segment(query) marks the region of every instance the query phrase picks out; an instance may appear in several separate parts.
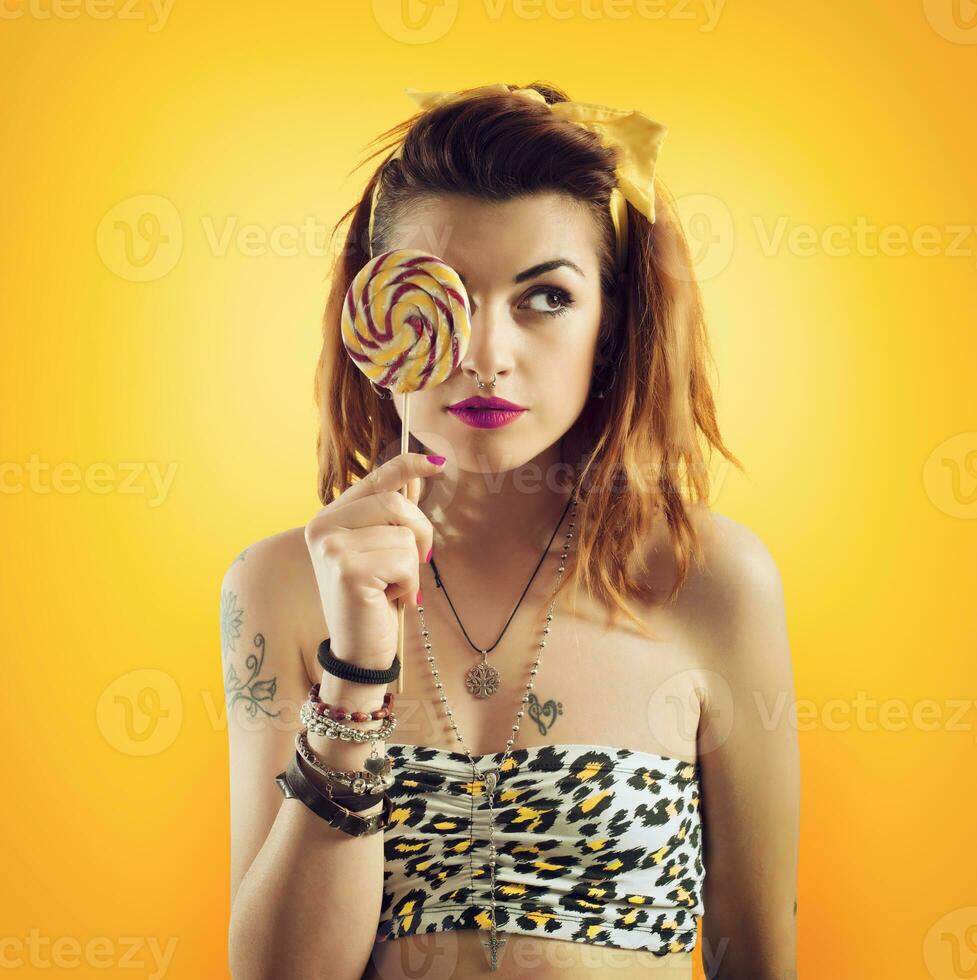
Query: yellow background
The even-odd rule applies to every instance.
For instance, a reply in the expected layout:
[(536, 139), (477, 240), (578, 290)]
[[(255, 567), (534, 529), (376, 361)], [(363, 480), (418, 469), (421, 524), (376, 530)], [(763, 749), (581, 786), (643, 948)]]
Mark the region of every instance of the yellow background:
[[(114, 943), (108, 971), (77, 965), (73, 976), (152, 975), (120, 966), (123, 936), (178, 940), (167, 977), (225, 976), (229, 880), (227, 757), (218, 630), (219, 586), (225, 568), (249, 542), (307, 521), (316, 510), (312, 385), (327, 267), (324, 238), (289, 249), (305, 219), (329, 229), (364, 185), (367, 168), (351, 173), (369, 139), (414, 110), (403, 89), (447, 90), (498, 81), (552, 80), (576, 99), (639, 109), (670, 126), (659, 171), (678, 198), (698, 255), (718, 365), (721, 430), (748, 473), (718, 469), (714, 507), (758, 532), (783, 573), (802, 727), (802, 830), (798, 907), (801, 977), (972, 977), (975, 959), (974, 810), (977, 453), (974, 305), (977, 299), (973, 103), (977, 32), (971, 1), (795, 5), (763, 0), (709, 9), (696, 0), (457, 3), (175, 3), (164, 12), (136, 4), (3, 0), (2, 219), (2, 591), (6, 748), (1, 956), (26, 962), (28, 935)], [(173, 483), (156, 493), (150, 475), (169, 471)], [(256, 245), (235, 234), (257, 225)], [(858, 696), (876, 707), (859, 720)], [(859, 243), (858, 222), (877, 230)]]

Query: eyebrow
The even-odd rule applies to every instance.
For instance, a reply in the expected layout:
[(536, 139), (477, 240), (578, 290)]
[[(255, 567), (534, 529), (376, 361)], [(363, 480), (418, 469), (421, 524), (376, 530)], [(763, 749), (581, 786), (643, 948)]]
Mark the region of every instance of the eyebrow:
[[(567, 267), (577, 272), (582, 278), (586, 278), (585, 273), (577, 264), (566, 258), (557, 258), (535, 265), (517, 274), (513, 279), (513, 284), (518, 284), (527, 280), (534, 278), (561, 267)], [(462, 283), (467, 286), (465, 275), (458, 273)]]

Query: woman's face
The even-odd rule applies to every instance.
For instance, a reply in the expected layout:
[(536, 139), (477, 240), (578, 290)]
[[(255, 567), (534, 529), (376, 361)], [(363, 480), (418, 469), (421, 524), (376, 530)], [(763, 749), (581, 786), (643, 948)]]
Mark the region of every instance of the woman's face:
[[(389, 248), (414, 248), (440, 257), (460, 274), (472, 306), (472, 327), (469, 348), (457, 369), (440, 386), (410, 394), (409, 431), (430, 450), (450, 456), (462, 472), (504, 472), (520, 466), (551, 450), (578, 418), (589, 396), (601, 315), (598, 248), (600, 231), (590, 212), (571, 197), (555, 192), (540, 192), (502, 203), (488, 202), (458, 195), (444, 195), (419, 207), (394, 228)], [(478, 427), (448, 409), (471, 396), (499, 397), (526, 409), (498, 427)], [(401, 418), (401, 396), (394, 401)], [(476, 387), (476, 373), (486, 387)], [(488, 386), (495, 375), (495, 389)]]

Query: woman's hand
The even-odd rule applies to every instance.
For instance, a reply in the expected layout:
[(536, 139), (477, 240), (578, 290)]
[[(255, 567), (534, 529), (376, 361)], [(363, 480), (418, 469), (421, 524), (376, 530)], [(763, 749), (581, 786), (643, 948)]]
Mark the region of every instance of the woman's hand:
[(433, 544), (433, 526), (414, 501), (398, 492), (406, 485), (419, 500), (422, 479), (443, 472), (442, 465), (433, 464), (424, 454), (403, 453), (388, 461), (348, 488), (339, 498), (323, 507), (305, 526), (305, 539), (312, 561), (330, 639), (330, 650), (336, 658), (368, 668), (388, 668), (396, 655), (398, 643), (398, 599), (407, 598), (414, 604), (419, 590), (419, 563), (428, 556)]

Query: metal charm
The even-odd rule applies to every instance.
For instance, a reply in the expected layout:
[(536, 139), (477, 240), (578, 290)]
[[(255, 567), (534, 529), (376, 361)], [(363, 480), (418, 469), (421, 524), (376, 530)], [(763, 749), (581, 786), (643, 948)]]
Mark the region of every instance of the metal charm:
[(484, 948), (488, 949), (490, 954), (490, 967), (493, 971), (498, 969), (497, 952), (504, 946), (506, 939), (503, 934), (498, 933), (494, 933), (487, 938), (482, 944)]
[(387, 756), (369, 756), (364, 763), (364, 768), (372, 774), (381, 775), (388, 774), (391, 770), (391, 759)]
[(486, 652), (483, 649), (481, 662), (473, 666), (466, 672), (465, 679), (467, 690), (477, 698), (482, 699), (488, 698), (498, 690), (501, 680), (499, 673), (495, 667), (485, 662)]
[(486, 784), (487, 791), (489, 794), (493, 794), (498, 781), (499, 773), (497, 769), (492, 769), (487, 771), (483, 774), (483, 778)]

